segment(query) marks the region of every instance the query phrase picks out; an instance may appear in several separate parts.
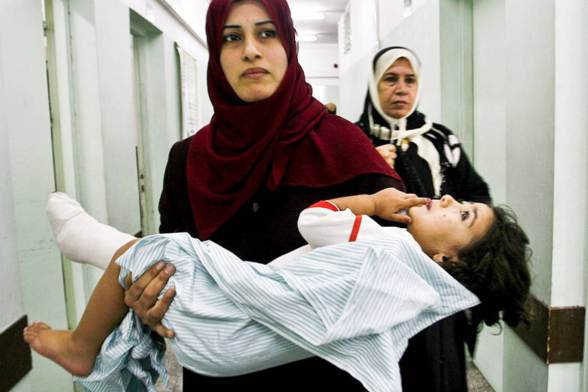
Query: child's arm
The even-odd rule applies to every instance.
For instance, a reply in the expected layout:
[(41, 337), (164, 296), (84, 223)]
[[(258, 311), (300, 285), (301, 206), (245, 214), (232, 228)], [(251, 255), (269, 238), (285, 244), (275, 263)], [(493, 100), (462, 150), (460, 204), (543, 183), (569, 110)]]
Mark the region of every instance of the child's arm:
[(372, 195), (359, 195), (334, 199), (317, 203), (301, 212), (298, 222), (298, 227), (301, 234), (312, 248), (353, 241), (360, 239), (364, 240), (380, 238), (385, 235), (381, 226), (366, 215), (374, 215), (385, 219), (408, 222), (410, 217), (397, 214), (399, 210), (416, 205), (427, 204), (428, 198), (418, 198), (414, 195), (409, 195), (391, 188)]
[(328, 201), (334, 204), (341, 210), (349, 209), (356, 215), (361, 215), (376, 216), (383, 219), (407, 224), (411, 222), (410, 217), (406, 214), (398, 213), (413, 206), (426, 205), (431, 199), (418, 197), (413, 194), (408, 194), (400, 191), (394, 188), (387, 188), (371, 195), (364, 194), (333, 199)]

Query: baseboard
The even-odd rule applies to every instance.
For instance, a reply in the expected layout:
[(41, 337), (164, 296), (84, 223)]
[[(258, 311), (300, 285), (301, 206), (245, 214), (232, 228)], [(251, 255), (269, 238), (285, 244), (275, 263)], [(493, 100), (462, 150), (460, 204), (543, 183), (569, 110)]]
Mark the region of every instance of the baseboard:
[(29, 345), (23, 340), (22, 333), (23, 329), (28, 323), (27, 316), (25, 315), (5, 330), (0, 333), (0, 392), (7, 392), (11, 389), (21, 380), (25, 377), (32, 368), (32, 359)]

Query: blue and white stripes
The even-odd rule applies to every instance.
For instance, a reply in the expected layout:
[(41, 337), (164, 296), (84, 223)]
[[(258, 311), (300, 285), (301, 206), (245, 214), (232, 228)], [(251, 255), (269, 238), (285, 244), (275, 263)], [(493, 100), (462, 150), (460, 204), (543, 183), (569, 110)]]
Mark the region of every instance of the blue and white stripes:
[[(177, 271), (168, 284), (176, 286), (177, 294), (163, 322), (177, 333), (170, 343), (181, 365), (199, 373), (215, 376), (229, 376), (247, 373), (316, 355), (347, 371), (372, 392), (401, 391), (398, 361), (406, 347), (409, 338), (427, 326), (444, 317), (477, 304), (478, 300), (423, 253), (411, 236), (399, 230), (385, 239), (326, 246), (279, 265), (244, 262), (225, 249), (209, 241), (201, 242), (183, 234), (160, 235), (144, 238), (118, 261), (122, 267), (120, 281), (130, 270), (136, 278), (155, 262), (165, 260), (175, 265)], [(94, 372), (81, 383), (93, 391), (115, 391), (86, 384), (88, 380), (102, 377), (113, 386), (138, 382), (128, 373), (142, 367), (143, 389), (126, 387), (117, 390), (154, 390), (151, 379), (144, 377), (162, 371), (161, 359), (157, 346), (144, 351), (143, 346), (149, 346), (150, 336), (131, 312), (106, 341)], [(134, 334), (142, 356), (134, 355), (127, 336)], [(110, 370), (102, 364), (112, 364)]]

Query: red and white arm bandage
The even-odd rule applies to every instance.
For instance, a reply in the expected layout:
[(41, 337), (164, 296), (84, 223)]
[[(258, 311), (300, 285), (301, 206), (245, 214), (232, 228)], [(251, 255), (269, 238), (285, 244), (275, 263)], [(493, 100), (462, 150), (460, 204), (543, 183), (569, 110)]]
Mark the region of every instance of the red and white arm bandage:
[(382, 234), (382, 227), (369, 217), (364, 215), (355, 215), (349, 209), (342, 211), (334, 204), (328, 201), (322, 201), (312, 205), (301, 212), (298, 221), (298, 228), (300, 233), (310, 246), (314, 248), (322, 246), (355, 241), (360, 239), (381, 238)]

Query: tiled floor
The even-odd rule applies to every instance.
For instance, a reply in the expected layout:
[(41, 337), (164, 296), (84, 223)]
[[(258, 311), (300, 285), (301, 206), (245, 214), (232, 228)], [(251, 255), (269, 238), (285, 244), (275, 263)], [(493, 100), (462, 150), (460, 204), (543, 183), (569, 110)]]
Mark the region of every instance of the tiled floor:
[[(182, 375), (181, 368), (177, 363), (173, 355), (168, 352), (165, 357), (166, 361), (166, 365), (169, 371), (170, 377), (170, 384), (167, 388), (159, 382), (157, 387), (158, 392), (182, 392)], [(487, 382), (478, 370), (473, 363), (469, 362), (467, 371), (468, 377), (469, 392), (494, 392), (494, 390)]]
[(170, 349), (165, 353), (165, 361), (168, 372), (170, 376), (170, 381), (168, 386), (164, 386), (161, 381), (161, 378), (158, 382), (156, 386), (158, 392), (182, 392), (182, 369), (177, 362)]
[(468, 382), (469, 392), (495, 392), (493, 388), (491, 387), (483, 376), (472, 362), (467, 363), (467, 376)]

